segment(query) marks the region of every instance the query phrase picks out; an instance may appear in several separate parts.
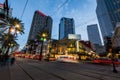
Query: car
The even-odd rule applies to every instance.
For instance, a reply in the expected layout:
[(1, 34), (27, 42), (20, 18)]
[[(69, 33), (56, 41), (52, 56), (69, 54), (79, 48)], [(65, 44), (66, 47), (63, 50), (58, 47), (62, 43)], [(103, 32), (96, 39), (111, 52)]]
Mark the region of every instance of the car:
[(34, 59), (39, 60), (41, 60), (42, 59), (42, 55), (38, 54), (37, 53), (34, 57)]
[(54, 57), (45, 57), (44, 60), (47, 61), (55, 61), (57, 59)]
[(49, 57), (49, 61), (55, 61), (57, 59), (54, 57)]
[(30, 54), (26, 54), (25, 57), (25, 58), (30, 59)]
[(33, 54), (31, 54), (30, 57), (30, 59), (34, 59), (35, 55)]
[(78, 61), (73, 58), (75, 57), (70, 57), (66, 55), (63, 55), (59, 57), (56, 61), (61, 62), (69, 62), (74, 63), (78, 63)]
[(21, 58), (25, 58), (25, 54), (21, 54)]
[(98, 59), (94, 59), (93, 62), (93, 63), (102, 64), (113, 64), (113, 62), (118, 65), (119, 63), (120, 65), (120, 62), (118, 60), (114, 60), (114, 61), (109, 58), (96, 58)]

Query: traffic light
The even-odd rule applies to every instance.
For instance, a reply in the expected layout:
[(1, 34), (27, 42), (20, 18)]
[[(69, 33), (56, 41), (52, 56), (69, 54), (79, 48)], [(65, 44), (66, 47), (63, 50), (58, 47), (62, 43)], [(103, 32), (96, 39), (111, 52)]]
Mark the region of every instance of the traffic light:
[(43, 37), (40, 37), (40, 41), (46, 41), (47, 39)]
[(43, 34), (39, 35), (39, 40), (42, 41), (46, 41), (48, 37), (48, 34), (46, 33), (41, 33)]
[(40, 37), (40, 41), (44, 41), (44, 38), (42, 37)]

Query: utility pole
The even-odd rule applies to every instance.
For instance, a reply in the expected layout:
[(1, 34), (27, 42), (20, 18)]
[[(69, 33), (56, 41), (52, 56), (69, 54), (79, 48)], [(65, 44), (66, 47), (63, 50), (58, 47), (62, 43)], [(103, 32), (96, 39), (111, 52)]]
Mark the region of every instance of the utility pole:
[(9, 14), (9, 9), (8, 4), (8, 0), (5, 0), (4, 5), (4, 12), (6, 12), (6, 14), (5, 14), (8, 20)]
[(115, 62), (114, 64), (115, 59), (115, 57), (114, 59), (115, 53), (114, 48), (112, 48), (112, 58), (113, 70), (114, 73), (118, 73), (118, 71), (116, 69)]

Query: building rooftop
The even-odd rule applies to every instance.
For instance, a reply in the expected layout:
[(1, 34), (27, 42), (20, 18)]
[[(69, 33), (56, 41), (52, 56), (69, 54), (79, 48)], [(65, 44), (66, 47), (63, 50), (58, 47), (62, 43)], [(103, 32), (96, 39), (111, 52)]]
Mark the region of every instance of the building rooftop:
[(45, 14), (38, 10), (37, 11), (38, 13), (43, 16), (47, 16)]

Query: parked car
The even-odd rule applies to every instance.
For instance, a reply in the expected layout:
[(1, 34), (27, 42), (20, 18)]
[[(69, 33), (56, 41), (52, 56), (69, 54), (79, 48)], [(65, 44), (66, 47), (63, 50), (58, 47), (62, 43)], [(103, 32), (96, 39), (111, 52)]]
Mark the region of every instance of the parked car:
[(56, 60), (55, 56), (53, 56), (49, 54), (45, 56), (44, 55), (44, 60), (49, 61), (55, 61)]

